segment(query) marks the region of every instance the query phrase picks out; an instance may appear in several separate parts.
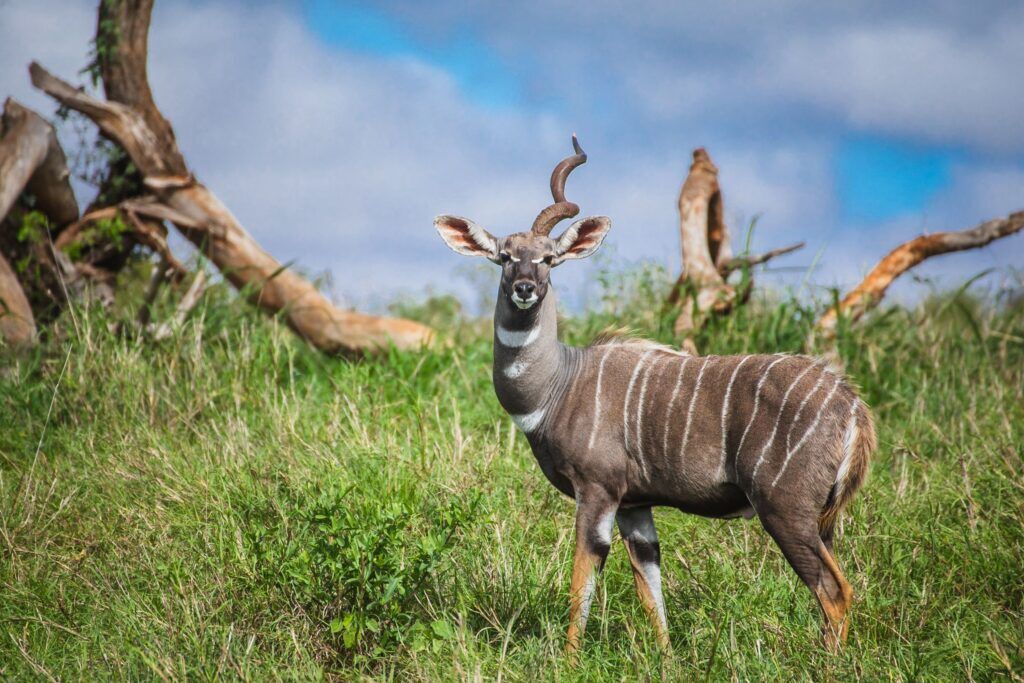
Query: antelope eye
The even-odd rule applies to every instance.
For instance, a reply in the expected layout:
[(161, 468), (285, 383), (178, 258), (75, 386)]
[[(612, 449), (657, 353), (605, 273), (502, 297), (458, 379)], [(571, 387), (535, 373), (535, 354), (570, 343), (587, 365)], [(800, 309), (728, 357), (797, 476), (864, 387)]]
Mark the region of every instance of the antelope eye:
[(508, 252), (500, 252), (499, 257), (501, 263), (507, 263), (511, 260), (511, 256)]
[(550, 266), (553, 263), (554, 255), (550, 254), (543, 257), (543, 263)]

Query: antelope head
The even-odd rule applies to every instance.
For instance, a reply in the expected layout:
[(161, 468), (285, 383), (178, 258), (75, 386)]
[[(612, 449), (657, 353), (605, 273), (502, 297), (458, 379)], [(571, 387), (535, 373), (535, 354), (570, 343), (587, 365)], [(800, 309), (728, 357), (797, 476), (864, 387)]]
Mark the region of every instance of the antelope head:
[(552, 239), (549, 234), (560, 221), (577, 216), (580, 210), (576, 204), (566, 200), (564, 190), (567, 177), (577, 167), (586, 162), (587, 158), (574, 134), (572, 139), (574, 154), (561, 161), (552, 172), (550, 186), (554, 202), (539, 213), (529, 231), (515, 233), (499, 239), (469, 219), (448, 215), (438, 216), (433, 224), (450, 248), (463, 255), (484, 257), (499, 265), (502, 270), (500, 290), (520, 310), (530, 309), (543, 300), (548, 290), (551, 269), (567, 260), (588, 257), (597, 250), (610, 228), (610, 219), (603, 216), (588, 217), (572, 223), (559, 237)]

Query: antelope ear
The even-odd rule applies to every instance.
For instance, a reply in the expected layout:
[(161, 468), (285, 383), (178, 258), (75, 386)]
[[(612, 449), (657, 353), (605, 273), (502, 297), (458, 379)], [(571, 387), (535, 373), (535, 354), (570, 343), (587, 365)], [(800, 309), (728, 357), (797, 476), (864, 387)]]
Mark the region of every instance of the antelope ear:
[(434, 222), (434, 226), (440, 235), (451, 249), (461, 254), (469, 256), (482, 256), (498, 263), (498, 243), (496, 238), (484, 229), (469, 219), (448, 215), (439, 215)]
[(600, 216), (595, 216), (582, 219), (571, 224), (556, 242), (556, 264), (569, 259), (578, 259), (590, 256), (599, 248), (611, 226), (611, 222), (608, 217)]

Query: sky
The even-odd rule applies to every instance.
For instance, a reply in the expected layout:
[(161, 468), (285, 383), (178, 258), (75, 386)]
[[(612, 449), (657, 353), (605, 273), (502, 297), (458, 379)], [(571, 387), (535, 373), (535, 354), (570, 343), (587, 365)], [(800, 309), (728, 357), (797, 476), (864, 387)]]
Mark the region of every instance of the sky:
[[(378, 310), (395, 297), (452, 292), (473, 304), (490, 285), (483, 266), (447, 250), (431, 227), (435, 214), (465, 215), (499, 235), (526, 229), (550, 199), (547, 184), (552, 165), (570, 152), (570, 134), (577, 133), (590, 161), (571, 175), (566, 193), (588, 215), (608, 215), (614, 224), (599, 264), (569, 263), (553, 277), (563, 300), (576, 307), (592, 298), (594, 268), (650, 261), (677, 273), (680, 263), (676, 199), (694, 147), (705, 146), (719, 167), (728, 225), (741, 246), (752, 219), (758, 218), (750, 243), (755, 252), (803, 240), (809, 247), (782, 260), (760, 282), (822, 295), (830, 286), (849, 288), (890, 248), (920, 233), (962, 229), (1024, 207), (1024, 4), (1013, 2), (721, 2), (554, 0), (492, 3), (446, 0), (244, 2), (240, 0), (158, 0), (150, 32), (150, 79), (157, 103), (172, 123), (188, 163), (267, 250), (311, 275), (326, 275), (329, 294), (343, 304)], [(95, 0), (0, 0), (0, 90), (50, 117), (55, 107), (29, 85), (26, 66), (34, 58), (64, 78), (81, 81), (95, 19)], [(900, 285), (896, 295), (911, 298), (930, 288), (920, 278), (951, 288), (990, 267), (989, 288), (1019, 280), (1024, 263), (1024, 236), (1017, 235), (980, 250), (933, 259)], [(75, 145), (73, 131), (64, 129), (64, 144)]]

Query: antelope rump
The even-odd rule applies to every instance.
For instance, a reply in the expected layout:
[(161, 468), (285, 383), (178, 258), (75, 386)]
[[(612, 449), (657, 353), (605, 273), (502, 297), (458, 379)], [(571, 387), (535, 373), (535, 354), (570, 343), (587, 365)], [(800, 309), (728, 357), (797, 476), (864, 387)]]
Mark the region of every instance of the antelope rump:
[(652, 510), (657, 505), (714, 518), (757, 517), (821, 605), (826, 643), (835, 649), (845, 638), (852, 590), (833, 556), (833, 531), (839, 514), (863, 482), (876, 442), (871, 412), (840, 374), (818, 359), (791, 355), (693, 356), (650, 341), (611, 336), (582, 349), (560, 344), (557, 334), (556, 300), (550, 281), (551, 269), (567, 260), (587, 257), (596, 251), (611, 227), (608, 217), (589, 217), (572, 223), (556, 240), (549, 236), (556, 223), (579, 214), (579, 207), (565, 199), (564, 186), (569, 173), (587, 160), (574, 135), (574, 154), (557, 165), (550, 179), (554, 203), (541, 211), (530, 230), (498, 239), (468, 219), (443, 214), (435, 220), (435, 227), (450, 248), (465, 255), (486, 257), (503, 269), (494, 318), (494, 387), (500, 403), (526, 437), (543, 473), (557, 489), (576, 500), (576, 542), (571, 587), (567, 650), (574, 658), (580, 647), (595, 584), (610, 547), (613, 525), (617, 523), (633, 569), (637, 592), (663, 647), (670, 647), (660, 574), (660, 551)]

